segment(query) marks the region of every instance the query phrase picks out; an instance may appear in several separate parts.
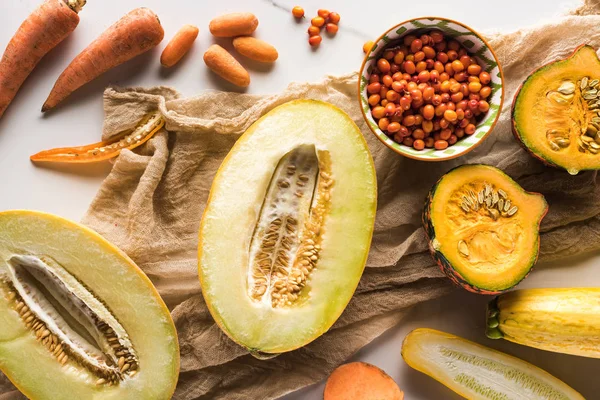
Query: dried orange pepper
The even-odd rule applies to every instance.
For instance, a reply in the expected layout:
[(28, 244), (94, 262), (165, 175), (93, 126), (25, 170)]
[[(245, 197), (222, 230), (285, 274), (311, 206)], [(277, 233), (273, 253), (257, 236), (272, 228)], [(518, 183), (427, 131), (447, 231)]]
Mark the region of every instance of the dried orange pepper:
[(106, 141), (89, 145), (66, 148), (59, 148), (43, 151), (31, 156), (30, 159), (35, 162), (83, 163), (91, 163), (105, 160), (118, 156), (123, 149), (133, 149), (141, 145), (153, 137), (155, 133), (161, 129), (164, 125), (165, 121), (161, 113), (157, 112), (148, 115), (132, 130), (124, 132), (113, 139)]

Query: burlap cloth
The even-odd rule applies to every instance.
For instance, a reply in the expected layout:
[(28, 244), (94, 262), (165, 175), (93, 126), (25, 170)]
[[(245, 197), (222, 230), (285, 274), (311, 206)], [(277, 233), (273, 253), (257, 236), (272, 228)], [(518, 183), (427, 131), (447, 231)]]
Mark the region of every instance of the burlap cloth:
[[(541, 65), (568, 56), (579, 44), (586, 43), (600, 49), (600, 2), (588, 0), (583, 7), (550, 24), (508, 34), (490, 35), (490, 43), (497, 53), (505, 72), (506, 100), (499, 123), (484, 144), (468, 156), (442, 163), (417, 162), (397, 155), (386, 148), (371, 134), (362, 119), (356, 97), (357, 75), (330, 77), (317, 84), (293, 83), (281, 94), (267, 96), (209, 92), (193, 98), (181, 98), (175, 90), (167, 88), (106, 90), (104, 138), (131, 127), (148, 111), (160, 109), (167, 119), (166, 129), (137, 151), (123, 151), (103, 184), (83, 221), (122, 249), (148, 274), (171, 309), (178, 332), (181, 349), (181, 373), (174, 399), (272, 399), (323, 379), (331, 370), (386, 330), (400, 322), (414, 304), (442, 296), (454, 289), (429, 256), (420, 219), (422, 206), (426, 193), (441, 175), (457, 165), (476, 162), (494, 165), (504, 170), (528, 190), (544, 193), (551, 208), (541, 227), (541, 262), (599, 249), (600, 245), (600, 194), (596, 172), (586, 172), (573, 177), (562, 171), (545, 167), (522, 150), (511, 134), (510, 109), (515, 90), (531, 71)], [(378, 176), (379, 200), (375, 232), (367, 267), (357, 291), (345, 312), (330, 331), (306, 347), (267, 361), (257, 360), (231, 341), (213, 322), (202, 297), (197, 276), (197, 236), (199, 224), (214, 174), (236, 139), (259, 117), (278, 105), (296, 98), (312, 98), (331, 102), (347, 112), (359, 126), (367, 140), (375, 161)], [(0, 399), (19, 396), (3, 376), (0, 380)]]

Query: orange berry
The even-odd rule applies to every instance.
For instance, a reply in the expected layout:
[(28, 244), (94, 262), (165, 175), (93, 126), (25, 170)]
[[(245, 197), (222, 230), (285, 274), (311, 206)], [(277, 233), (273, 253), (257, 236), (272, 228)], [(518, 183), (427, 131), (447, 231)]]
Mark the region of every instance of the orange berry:
[(364, 53), (368, 53), (371, 49), (373, 47), (374, 43), (373, 41), (368, 41), (364, 43), (363, 47), (363, 51)]
[(313, 18), (312, 17), (311, 23), (312, 25), (318, 27), (322, 27), (325, 23), (325, 19), (322, 17), (318, 16)]
[(329, 15), (329, 21), (334, 24), (338, 24), (340, 20), (340, 16), (339, 14), (335, 12), (331, 12)]
[(300, 18), (304, 17), (305, 13), (303, 8), (299, 6), (295, 6), (292, 10), (292, 13), (295, 18)]
[(322, 37), (319, 35), (314, 35), (316, 36), (311, 36), (309, 39), (309, 43), (312, 47), (316, 47), (319, 46), (322, 40)]
[(309, 36), (316, 36), (320, 34), (320, 28), (313, 25), (311, 25), (310, 27), (309, 25), (308, 32)]
[(318, 16), (323, 17), (321, 18), (327, 19), (329, 17), (330, 13), (328, 10), (324, 9), (319, 9), (318, 12)]
[(330, 34), (336, 34), (338, 30), (338, 26), (335, 24), (331, 23), (327, 23), (326, 27), (326, 31)]

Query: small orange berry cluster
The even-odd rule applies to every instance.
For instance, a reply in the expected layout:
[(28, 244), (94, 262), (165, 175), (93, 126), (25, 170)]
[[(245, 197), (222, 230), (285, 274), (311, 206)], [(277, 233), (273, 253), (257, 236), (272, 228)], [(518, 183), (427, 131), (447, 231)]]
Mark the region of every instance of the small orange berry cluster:
[[(309, 39), (309, 44), (313, 47), (319, 46), (322, 40), (320, 33), (323, 26), (329, 35), (335, 35), (338, 30), (338, 24), (340, 20), (340, 16), (338, 13), (329, 11), (324, 9), (318, 9), (318, 15), (311, 19), (311, 25), (308, 29)], [(296, 6), (292, 9), (292, 13), (295, 18), (303, 18), (305, 14), (303, 7)]]

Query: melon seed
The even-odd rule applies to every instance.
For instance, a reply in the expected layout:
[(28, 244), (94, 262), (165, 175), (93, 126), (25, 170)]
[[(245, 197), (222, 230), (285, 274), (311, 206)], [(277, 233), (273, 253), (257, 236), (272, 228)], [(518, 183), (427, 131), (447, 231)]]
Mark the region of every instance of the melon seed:
[[(118, 383), (122, 378), (122, 374), (116, 366), (116, 356), (111, 348), (116, 347), (122, 350), (132, 369), (137, 369), (137, 356), (129, 341), (127, 333), (102, 302), (65, 269), (53, 259), (44, 256), (40, 257), (31, 255), (14, 255), (7, 262), (8, 279), (7, 284), (16, 301), (14, 308), (20, 315), (25, 325), (37, 339), (56, 359), (59, 364), (66, 365), (70, 360), (74, 360), (73, 367), (85, 369), (96, 376), (98, 384), (109, 382)], [(70, 320), (76, 320), (82, 325), (75, 329), (69, 324)], [(58, 302), (62, 305), (59, 311), (55, 306)]]

